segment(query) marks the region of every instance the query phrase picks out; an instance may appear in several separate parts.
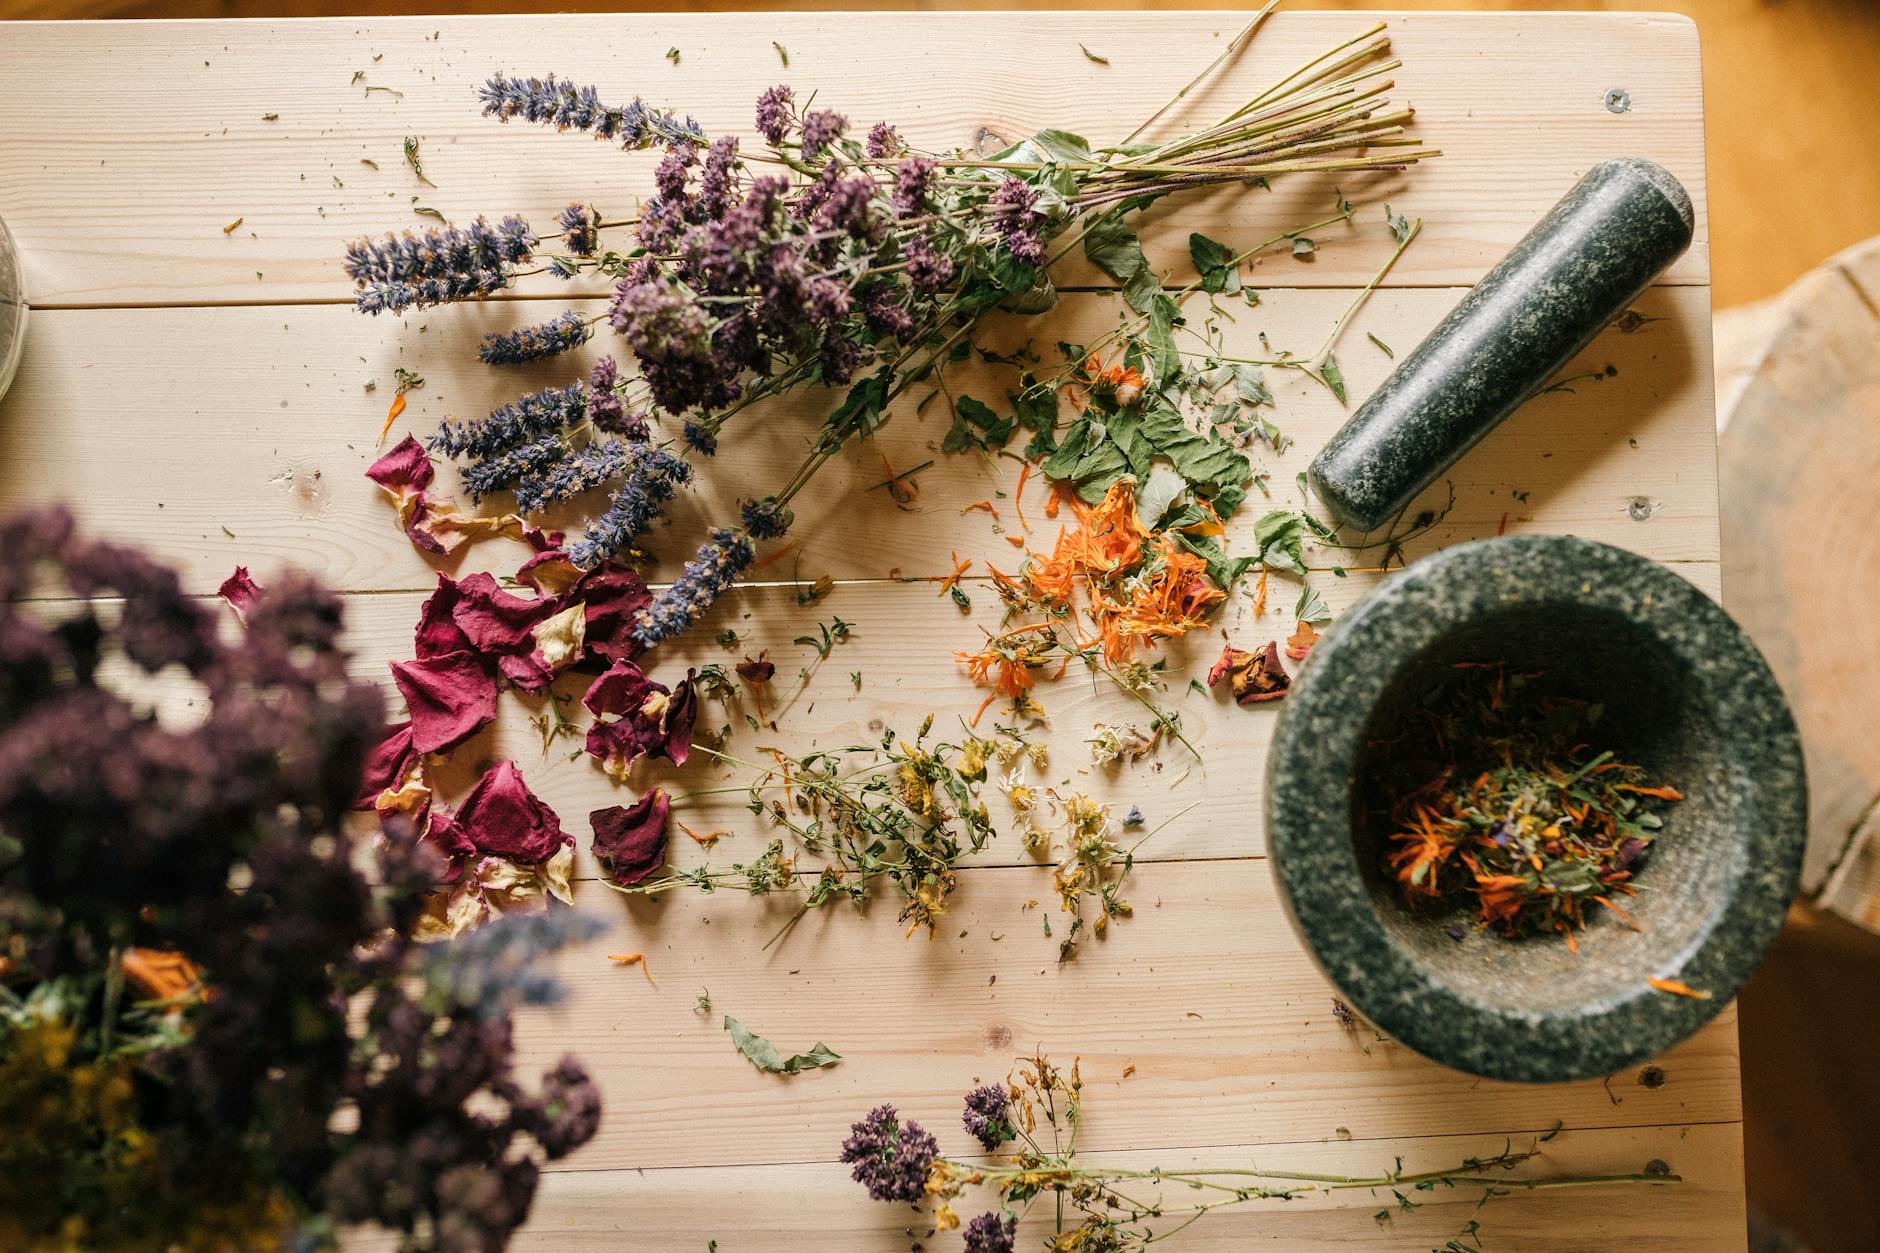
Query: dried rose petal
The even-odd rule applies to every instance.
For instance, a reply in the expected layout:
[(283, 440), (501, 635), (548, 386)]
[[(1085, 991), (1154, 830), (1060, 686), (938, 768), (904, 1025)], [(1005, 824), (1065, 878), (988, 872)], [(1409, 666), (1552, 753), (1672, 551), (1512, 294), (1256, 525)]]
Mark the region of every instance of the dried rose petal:
[(453, 612), (461, 597), (458, 583), (440, 571), (436, 588), (431, 596), (424, 602), (415, 631), (416, 656), (421, 659), (474, 648), (471, 640), (453, 621)]
[(1299, 621), (1287, 642), (1286, 655), (1296, 661), (1304, 659), (1321, 636), (1309, 622)]
[(247, 568), (237, 565), (233, 572), (218, 588), (218, 595), (232, 607), (239, 618), (245, 622), (248, 612), (264, 590), (251, 576)]
[(579, 582), (584, 574), (572, 561), (562, 545), (562, 532), (548, 532), (532, 529), (524, 533), (524, 539), (536, 550), (517, 571), (516, 578), (519, 583), (535, 588), (542, 595), (559, 596), (567, 592)]
[(589, 571), (576, 586), (572, 595), (586, 606), (585, 644), (588, 652), (611, 661), (636, 658), (645, 649), (632, 631), (634, 614), (651, 602), (651, 597), (643, 579), (632, 570), (609, 562)]
[(456, 584), (457, 599), (452, 608), (453, 621), (469, 640), (472, 649), (489, 654), (525, 654), (535, 649), (534, 627), (563, 607), (558, 597), (523, 598), (503, 590), (489, 573), (477, 573), (463, 579)]
[(595, 715), (623, 715), (640, 710), (647, 696), (655, 692), (666, 693), (667, 689), (648, 678), (635, 663), (625, 660), (617, 660), (601, 675), (592, 682), (583, 698), (583, 704)]
[(1227, 646), (1208, 674), (1208, 685), (1213, 688), (1224, 678), (1230, 679), (1230, 689), (1237, 703), (1244, 705), (1282, 698), (1291, 681), (1280, 662), (1278, 641), (1271, 641), (1257, 654)]
[(434, 468), (420, 443), (412, 435), (408, 435), (367, 469), (366, 476), (402, 502), (421, 495), (434, 479)]
[(506, 535), (518, 539), (525, 525), (518, 515), (482, 517), (462, 514), (453, 503), (420, 492), (415, 499), (406, 522), (407, 535), (421, 549), (446, 556), (472, 540)]
[(734, 667), (737, 674), (747, 682), (758, 684), (768, 683), (774, 676), (775, 666), (767, 657), (767, 650), (754, 659), (748, 656)]
[(663, 789), (655, 787), (631, 807), (615, 806), (594, 811), (589, 815), (593, 836), (591, 851), (610, 880), (619, 886), (632, 886), (643, 881), (663, 865), (667, 848), (670, 799)]
[(664, 736), (654, 755), (663, 756), (677, 765), (684, 765), (689, 755), (694, 726), (698, 711), (698, 699), (696, 691), (696, 670), (688, 669), (686, 678), (674, 687), (664, 718)]
[(532, 633), (535, 648), (533, 656), (541, 661), (551, 674), (558, 673), (579, 659), (583, 651), (585, 636), (585, 605), (572, 604), (537, 623)]
[(553, 674), (539, 652), (526, 655), (503, 656), (497, 660), (498, 671), (509, 684), (521, 691), (532, 694), (545, 690), (553, 678)]
[(392, 674), (410, 712), (414, 747), (425, 754), (449, 751), (494, 721), (497, 690), (495, 679), (475, 653), (463, 651), (391, 665)]
[(622, 777), (635, 761), (649, 752), (653, 746), (651, 738), (639, 722), (630, 718), (595, 721), (587, 730), (585, 744), (587, 754), (601, 760), (612, 773)]
[(478, 852), (532, 864), (546, 861), (573, 838), (562, 831), (557, 814), (530, 791), (513, 761), (501, 760), (482, 777), (456, 812), (455, 821), (466, 839)]
[(355, 809), (372, 809), (377, 797), (384, 791), (397, 788), (405, 781), (421, 757), (413, 742), (412, 724), (405, 720), (390, 727), (386, 736), (367, 756), (364, 764), (361, 791), (355, 802)]

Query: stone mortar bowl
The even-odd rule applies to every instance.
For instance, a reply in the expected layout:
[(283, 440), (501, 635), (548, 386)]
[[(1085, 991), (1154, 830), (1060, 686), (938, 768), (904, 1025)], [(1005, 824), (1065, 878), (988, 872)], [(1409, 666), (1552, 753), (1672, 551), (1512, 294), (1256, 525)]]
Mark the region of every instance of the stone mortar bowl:
[[(1549, 1082), (1607, 1074), (1657, 1054), (1699, 1029), (1731, 1000), (1773, 941), (1796, 883), (1805, 836), (1805, 779), (1797, 730), (1776, 681), (1756, 648), (1715, 602), (1664, 567), (1616, 548), (1569, 537), (1512, 537), (1464, 544), (1419, 561), (1349, 612), (1317, 645), (1286, 696), (1267, 764), (1266, 813), (1271, 864), (1296, 930), (1343, 997), (1386, 1035), (1447, 1066), (1496, 1079)], [(1358, 829), (1362, 787), (1376, 760), (1366, 742), (1396, 735), (1408, 711), (1458, 661), (1492, 661), (1543, 672), (1556, 690), (1606, 704), (1595, 749), (1611, 749), (1685, 792), (1634, 878), (1640, 894), (1623, 903), (1643, 929), (1636, 933), (1602, 909), (1579, 936), (1577, 957), (1558, 936), (1511, 940), (1465, 925), (1459, 942), (1446, 931), (1466, 916), (1410, 909), (1382, 869), (1378, 837)], [(1710, 1000), (1667, 994), (1647, 985), (1650, 976), (1682, 980)]]

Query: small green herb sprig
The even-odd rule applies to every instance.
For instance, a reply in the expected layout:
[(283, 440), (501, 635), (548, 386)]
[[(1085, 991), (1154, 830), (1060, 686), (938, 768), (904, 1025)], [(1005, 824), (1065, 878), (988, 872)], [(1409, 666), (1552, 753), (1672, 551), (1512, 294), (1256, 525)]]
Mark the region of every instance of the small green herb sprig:
[[(900, 918), (910, 933), (923, 926), (932, 933), (956, 886), (959, 860), (984, 848), (996, 834), (977, 791), (984, 778), (984, 743), (965, 745), (929, 741), (933, 720), (930, 714), (911, 740), (889, 729), (877, 743), (788, 757), (778, 752), (768, 767), (696, 744), (693, 748), (726, 764), (757, 772), (748, 785), (690, 792), (688, 798), (731, 792), (746, 793), (750, 811), (784, 833), (751, 862), (676, 871), (618, 891), (633, 895), (654, 895), (687, 888), (707, 893), (730, 888), (758, 897), (788, 891), (804, 895), (799, 909), (765, 947), (774, 944), (811, 911), (843, 899), (864, 909), (872, 886), (885, 881), (901, 899)], [(817, 869), (799, 867), (804, 857), (821, 860)]]

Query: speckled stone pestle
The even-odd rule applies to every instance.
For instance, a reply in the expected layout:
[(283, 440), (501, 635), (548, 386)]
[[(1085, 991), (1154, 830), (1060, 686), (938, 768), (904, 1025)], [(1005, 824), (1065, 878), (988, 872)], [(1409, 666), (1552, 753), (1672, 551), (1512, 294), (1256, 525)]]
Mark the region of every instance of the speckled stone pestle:
[(1308, 469), (1311, 486), (1338, 523), (1367, 532), (1387, 522), (1558, 372), (1689, 246), (1693, 236), (1693, 208), (1687, 192), (1669, 172), (1645, 159), (1623, 158), (1599, 163), (1501, 260), (1399, 366), (1319, 453)]
[[(1564, 536), (1520, 536), (1457, 545), (1416, 562), (1340, 618), (1314, 648), (1286, 696), (1267, 760), (1267, 849), (1282, 898), (1304, 943), (1346, 1000), (1390, 1038), (1448, 1066), (1499, 1079), (1551, 1082), (1607, 1074), (1662, 1052), (1713, 1019), (1756, 968), (1779, 928), (1797, 879), (1806, 826), (1805, 778), (1796, 727), (1776, 681), (1753, 644), (1713, 600), (1661, 565), (1609, 546)], [(1574, 952), (1556, 936), (1505, 939), (1473, 926), (1473, 913), (1410, 908), (1383, 864), (1383, 836), (1358, 818), (1383, 756), (1415, 744), (1422, 700), (1458, 661), (1502, 661), (1513, 670), (1541, 672), (1561, 693), (1604, 704), (1600, 743), (1684, 791), (1634, 881), (1639, 893), (1625, 902), (1637, 932), (1610, 916), (1590, 920)], [(1647, 984), (1650, 977), (1681, 980), (1709, 999), (1671, 995)]]

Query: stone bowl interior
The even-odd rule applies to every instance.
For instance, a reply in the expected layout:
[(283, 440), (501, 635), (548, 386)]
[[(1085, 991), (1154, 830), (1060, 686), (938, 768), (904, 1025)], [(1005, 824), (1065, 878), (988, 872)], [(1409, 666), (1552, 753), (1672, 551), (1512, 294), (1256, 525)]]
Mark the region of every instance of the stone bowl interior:
[[(1713, 600), (1665, 567), (1615, 548), (1569, 537), (1508, 537), (1460, 545), (1426, 558), (1393, 577), (1331, 627), (1301, 668), (1283, 704), (1267, 761), (1267, 845), (1280, 896), (1308, 950), (1348, 1002), (1389, 1037), (1454, 1068), (1504, 1080), (1557, 1081), (1609, 1073), (1666, 1050), (1714, 1018), (1752, 972), (1779, 928), (1799, 872), (1806, 822), (1805, 783), (1795, 725), (1774, 678), (1755, 647)], [(1388, 875), (1368, 808), (1381, 782), (1382, 742), (1399, 736), (1414, 708), (1460, 660), (1542, 672), (1551, 690), (1605, 705), (1593, 738), (1687, 796), (1664, 811), (1665, 828), (1635, 875), (1639, 894), (1621, 902), (1642, 929), (1596, 909), (1574, 952), (1557, 936), (1509, 940), (1469, 926), (1450, 934), (1466, 914), (1420, 911), (1405, 904)], [(1649, 986), (1650, 978), (1681, 980), (1710, 999), (1675, 996)]]
[[(1733, 873), (1732, 763), (1699, 687), (1689, 682), (1654, 631), (1611, 610), (1568, 602), (1513, 604), (1459, 624), (1396, 667), (1365, 724), (1352, 776), (1350, 836), (1354, 860), (1379, 924), (1395, 948), (1468, 1000), (1516, 1011), (1562, 1010), (1627, 993), (1701, 939), (1713, 924)], [(1636, 932), (1610, 911), (1594, 908), (1575, 952), (1556, 936), (1509, 939), (1469, 926), (1470, 912), (1410, 907), (1382, 864), (1387, 834), (1366, 813), (1391, 799), (1384, 792), (1385, 743), (1415, 733), (1412, 712), (1462, 662), (1502, 662), (1515, 673), (1538, 673), (1550, 691), (1604, 705), (1593, 747), (1644, 767), (1652, 780), (1669, 781), (1688, 797), (1664, 810), (1665, 827), (1633, 878), (1640, 895), (1617, 902), (1639, 923)]]

